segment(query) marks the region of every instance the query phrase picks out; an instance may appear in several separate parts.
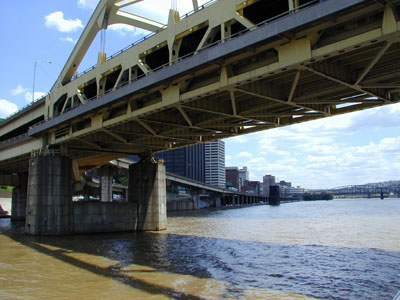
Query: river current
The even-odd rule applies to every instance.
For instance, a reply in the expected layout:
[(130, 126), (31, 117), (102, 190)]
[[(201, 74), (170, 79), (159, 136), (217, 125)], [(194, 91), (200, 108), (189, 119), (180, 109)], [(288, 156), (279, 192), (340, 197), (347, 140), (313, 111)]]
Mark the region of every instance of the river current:
[(324, 299), (377, 300), (392, 299), (400, 287), (400, 199), (346, 199), (342, 200), (287, 203), (277, 207), (264, 205), (233, 209), (209, 210), (168, 214), (168, 231), (158, 232), (83, 235), (63, 237), (33, 237), (23, 235), (23, 223), (11, 223), (9, 219), (0, 219), (0, 299), (174, 299)]

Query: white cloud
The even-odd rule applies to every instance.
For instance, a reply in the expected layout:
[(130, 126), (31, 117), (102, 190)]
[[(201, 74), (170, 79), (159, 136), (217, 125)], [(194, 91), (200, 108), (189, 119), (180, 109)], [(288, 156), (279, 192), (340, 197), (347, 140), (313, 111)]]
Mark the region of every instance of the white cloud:
[[(142, 1), (123, 9), (132, 13), (148, 18), (155, 20), (164, 24), (166, 24), (168, 20), (169, 11), (171, 7), (171, 2), (166, 0), (145, 0), (147, 1)], [(183, 15), (188, 12), (193, 10), (193, 6), (192, 1), (188, 0), (177, 0), (177, 8), (180, 14)], [(210, 0), (199, 0), (198, 3), (200, 6), (203, 4), (208, 2)], [(86, 2), (89, 0), (80, 0), (78, 2)]]
[(49, 28), (54, 28), (61, 32), (74, 32), (83, 27), (82, 21), (79, 19), (71, 20), (73, 19), (64, 19), (64, 15), (62, 11), (57, 11), (45, 16), (45, 21), (46, 19), (45, 25)]
[(242, 144), (247, 142), (248, 138), (245, 136), (242, 135), (238, 136), (227, 139), (228, 142), (233, 143), (238, 143)]
[(0, 99), (0, 118), (5, 118), (10, 115), (18, 111), (18, 107), (15, 104), (4, 99)]
[[(24, 94), (24, 99), (25, 99), (27, 103), (31, 103), (32, 101), (32, 93), (33, 92), (29, 91)], [(35, 101), (39, 99), (45, 95), (47, 94), (43, 92), (37, 92), (35, 91), (34, 95), (34, 99)]]
[(128, 25), (124, 24), (115, 24), (108, 26), (108, 29), (112, 31), (117, 32), (121, 35), (124, 36), (128, 35), (137, 36), (143, 36), (149, 33), (148, 31)]
[(11, 90), (12, 95), (14, 95), (14, 96), (22, 94), (28, 91), (26, 88), (24, 88), (20, 83), (16, 88)]
[(65, 38), (60, 38), (61, 41), (69, 42), (74, 44), (78, 41), (76, 40), (75, 40), (71, 37), (63, 37)]
[(240, 159), (240, 163), (249, 167), (250, 176), (251, 180), (262, 180), (262, 175), (271, 174), (279, 178), (307, 188), (325, 188), (353, 184), (361, 184), (371, 182), (376, 182), (400, 178), (400, 124), (400, 104), (396, 104), (373, 109), (304, 123), (260, 132), (242, 137), (247, 141), (243, 144), (238, 143), (232, 138), (227, 140), (227, 154), (236, 158), (243, 152), (251, 153), (251, 157), (244, 157)]
[[(30, 89), (24, 88), (20, 83), (16, 88), (11, 90), (12, 95), (16, 96), (20, 95), (24, 95), (24, 98), (28, 104), (32, 102), (32, 92)], [(36, 100), (40, 98), (46, 94), (46, 93), (38, 91), (35, 91), (35, 95), (34, 99)]]
[(92, 9), (96, 8), (97, 4), (98, 4), (99, 0), (78, 0), (77, 3), (78, 7), (81, 8), (87, 8)]
[(241, 152), (236, 156), (239, 158), (250, 158), (254, 155), (248, 152)]

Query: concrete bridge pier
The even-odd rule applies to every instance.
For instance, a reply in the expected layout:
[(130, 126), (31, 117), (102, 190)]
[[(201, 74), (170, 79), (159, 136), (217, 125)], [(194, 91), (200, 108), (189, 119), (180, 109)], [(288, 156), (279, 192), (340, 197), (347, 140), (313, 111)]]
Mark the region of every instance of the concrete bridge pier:
[(156, 162), (150, 157), (144, 157), (138, 163), (130, 165), (129, 170), (128, 201), (137, 205), (137, 223), (136, 230), (143, 231), (165, 230), (167, 226), (166, 185), (166, 174), (164, 162), (161, 160)]
[(30, 159), (27, 198), (27, 205), (25, 227), (25, 233), (33, 235), (64, 235), (73, 233), (73, 207), (72, 196), (73, 192), (72, 173), (72, 164), (71, 159), (50, 152), (43, 155), (34, 156)]
[(23, 173), (18, 175), (18, 177), (19, 181), (18, 186), (14, 187), (12, 193), (11, 216), (11, 220), (25, 220), (26, 214), (27, 195), (28, 181), (28, 175), (27, 173)]
[(99, 171), (100, 179), (100, 201), (103, 202), (112, 202), (113, 200), (112, 188), (113, 180), (114, 169), (112, 167), (108, 166), (102, 166)]
[(221, 201), (221, 196), (217, 195), (214, 196), (215, 200), (215, 206), (216, 208), (220, 208), (222, 206)]
[(196, 191), (192, 191), (191, 193), (193, 204), (193, 208), (194, 210), (198, 210), (200, 207), (200, 193)]
[(279, 206), (280, 204), (280, 187), (278, 186), (270, 186), (269, 204), (275, 206)]

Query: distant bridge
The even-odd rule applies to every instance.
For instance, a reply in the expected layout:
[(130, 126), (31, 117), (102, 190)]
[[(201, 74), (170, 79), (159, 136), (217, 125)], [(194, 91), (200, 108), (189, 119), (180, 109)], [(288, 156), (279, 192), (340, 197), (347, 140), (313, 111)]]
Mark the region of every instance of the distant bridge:
[(325, 193), (331, 194), (335, 196), (354, 196), (367, 197), (393, 194), (396, 197), (400, 197), (400, 184), (392, 184), (394, 185), (387, 186), (353, 185), (344, 186), (328, 189), (308, 190), (308, 193), (313, 194), (327, 194)]
[(381, 187), (377, 186), (366, 186), (362, 185), (360, 186), (354, 185), (356, 186), (345, 186), (327, 190), (327, 192), (337, 196), (339, 196), (344, 195), (342, 196), (349, 195), (356, 196), (358, 195), (370, 197), (373, 195), (379, 195), (383, 194), (387, 195), (392, 193), (396, 196), (400, 196), (400, 185), (386, 186)]

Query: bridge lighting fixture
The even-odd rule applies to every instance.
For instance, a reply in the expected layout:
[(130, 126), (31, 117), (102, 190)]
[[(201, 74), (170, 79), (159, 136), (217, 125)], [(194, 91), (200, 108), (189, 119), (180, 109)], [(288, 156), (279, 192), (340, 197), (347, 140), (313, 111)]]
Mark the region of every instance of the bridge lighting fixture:
[(52, 61), (44, 60), (36, 60), (34, 63), (33, 81), (32, 96), (32, 104), (34, 101), (35, 86), (36, 74), (36, 68), (38, 63), (45, 63), (43, 62), (50, 64), (52, 63)]

